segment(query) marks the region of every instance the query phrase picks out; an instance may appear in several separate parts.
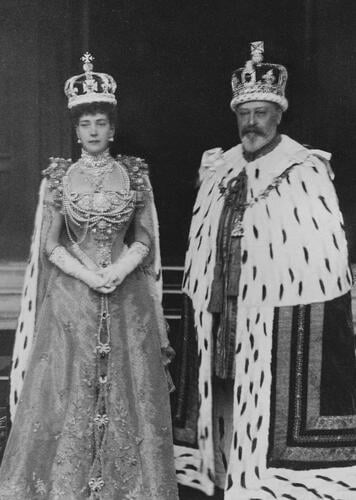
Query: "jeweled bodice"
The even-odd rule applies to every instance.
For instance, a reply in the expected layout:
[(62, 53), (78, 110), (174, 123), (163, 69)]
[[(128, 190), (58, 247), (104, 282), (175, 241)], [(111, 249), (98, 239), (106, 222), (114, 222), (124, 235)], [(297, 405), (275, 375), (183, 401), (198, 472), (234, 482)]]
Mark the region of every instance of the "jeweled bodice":
[(144, 192), (151, 191), (148, 175), (148, 167), (143, 159), (131, 156), (120, 155), (115, 159), (106, 151), (102, 154), (93, 156), (83, 151), (80, 159), (74, 164), (69, 160), (51, 156), (49, 166), (42, 172), (48, 182), (49, 204), (64, 214), (68, 237), (71, 242), (79, 244), (81, 249), (98, 265), (104, 266), (111, 262), (111, 250), (116, 257), (122, 249), (125, 233), (134, 215), (135, 209), (144, 206), (148, 200)]
[(97, 264), (104, 267), (111, 262), (111, 250), (112, 244), (117, 234), (130, 220), (134, 212), (136, 199), (135, 192), (131, 189), (129, 176), (124, 167), (109, 155), (105, 155), (98, 161), (90, 161), (83, 154), (81, 159), (71, 167), (63, 178), (63, 209), (69, 238), (79, 244), (83, 243), (90, 238), (96, 246), (96, 256), (95, 260)]

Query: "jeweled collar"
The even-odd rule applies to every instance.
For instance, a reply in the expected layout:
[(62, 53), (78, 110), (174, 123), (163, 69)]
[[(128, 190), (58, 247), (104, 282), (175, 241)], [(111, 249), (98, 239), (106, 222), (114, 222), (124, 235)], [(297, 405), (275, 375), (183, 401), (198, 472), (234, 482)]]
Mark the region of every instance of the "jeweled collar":
[(272, 140), (257, 150), (253, 152), (243, 151), (242, 153), (244, 158), (247, 162), (251, 162), (263, 156), (264, 156), (272, 151), (278, 146), (281, 141), (281, 135), (277, 133)]
[(114, 161), (113, 157), (110, 154), (109, 149), (107, 149), (103, 152), (95, 155), (91, 154), (86, 151), (82, 149), (80, 160), (80, 162), (89, 168), (101, 168), (106, 166)]

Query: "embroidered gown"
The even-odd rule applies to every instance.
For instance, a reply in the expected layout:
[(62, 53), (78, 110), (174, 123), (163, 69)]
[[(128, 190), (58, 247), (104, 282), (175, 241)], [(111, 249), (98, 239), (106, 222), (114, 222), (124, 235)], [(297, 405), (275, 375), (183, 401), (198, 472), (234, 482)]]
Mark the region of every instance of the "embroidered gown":
[[(98, 500), (177, 500), (177, 494), (174, 465), (166, 365), (169, 355), (169, 348), (156, 278), (153, 268), (157, 245), (153, 199), (144, 163), (137, 158), (121, 157), (117, 161), (104, 154), (104, 168), (108, 168), (103, 181), (92, 175), (82, 158), (73, 165), (64, 160), (54, 159), (46, 171), (40, 237), (34, 236), (29, 276), (38, 274), (35, 325), (30, 355), (26, 367), (21, 365), (26, 343), (31, 342), (31, 333), (26, 326), (26, 314), (22, 309), (16, 340), (12, 378), (12, 406), (17, 408), (0, 471), (0, 500), (79, 500), (88, 498)], [(63, 211), (66, 226), (61, 243), (87, 267), (102, 267), (115, 260), (134, 241), (146, 235), (150, 242), (150, 253), (141, 266), (134, 271), (110, 295), (98, 294), (81, 281), (68, 275), (49, 263), (42, 250), (54, 209)], [(24, 288), (23, 302), (28, 304), (27, 291), (32, 279)], [(38, 254), (37, 270), (33, 259)], [(39, 249), (34, 248), (38, 239)]]

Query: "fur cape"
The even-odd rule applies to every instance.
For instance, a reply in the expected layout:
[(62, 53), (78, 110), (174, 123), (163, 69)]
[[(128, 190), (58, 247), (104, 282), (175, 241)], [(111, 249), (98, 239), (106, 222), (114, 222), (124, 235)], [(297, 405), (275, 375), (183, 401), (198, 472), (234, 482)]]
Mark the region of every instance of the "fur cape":
[(249, 163), (243, 159), (241, 144), (222, 154), (222, 159), (211, 162), (207, 168), (201, 168), (202, 181), (194, 207), (185, 264), (184, 291), (192, 300), (198, 347), (199, 370), (198, 383), (199, 389), (198, 448), (175, 446), (177, 475), (180, 483), (204, 491), (208, 496), (214, 493), (214, 465), (212, 407), (212, 316), (208, 311), (216, 254), (216, 242), (219, 220), (224, 201), (221, 189), (245, 167), (248, 179), (248, 205), (243, 218), (244, 234), (241, 244), (242, 266), (239, 287), (236, 333), (236, 370), (234, 394), (233, 436), (225, 489), (225, 500), (278, 499), (295, 499), (336, 498), (344, 500), (353, 498), (349, 488), (356, 487), (356, 467), (346, 467), (303, 471), (268, 468), (266, 460), (268, 444), (272, 374), (272, 334), (275, 309), (281, 307), (322, 303), (347, 293), (351, 289), (352, 278), (348, 263), (348, 253), (342, 218), (336, 194), (331, 180), (332, 174), (328, 161), (330, 155), (320, 151), (309, 150), (285, 135), (279, 145), (270, 153)]

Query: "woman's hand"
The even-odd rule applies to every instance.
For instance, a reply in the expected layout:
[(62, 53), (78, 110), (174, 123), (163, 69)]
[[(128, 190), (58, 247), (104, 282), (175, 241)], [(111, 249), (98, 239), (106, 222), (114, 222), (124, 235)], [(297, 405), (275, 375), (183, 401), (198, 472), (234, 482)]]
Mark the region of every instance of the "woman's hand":
[(104, 281), (104, 286), (107, 287), (112, 287), (116, 288), (119, 284), (120, 285), (123, 280), (125, 276), (125, 275), (119, 272), (120, 270), (119, 266), (116, 264), (112, 264), (107, 267), (103, 269), (100, 273)]
[(100, 293), (107, 294), (111, 293), (115, 290), (116, 286), (110, 283), (102, 276), (101, 272), (89, 270), (87, 270), (86, 275), (87, 275), (86, 284), (91, 288), (96, 291)]
[(100, 293), (104, 294), (108, 294), (113, 292), (116, 288), (116, 286), (103, 286), (101, 287), (95, 289), (95, 290)]
[[(104, 287), (106, 291), (106, 284), (106, 283), (102, 275), (98, 272), (93, 270), (86, 269), (82, 271), (82, 275), (81, 277), (82, 281), (86, 283), (90, 288), (96, 291), (101, 291)], [(105, 291), (105, 292), (102, 293), (109, 293), (111, 292)]]
[(102, 275), (100, 271), (96, 269), (90, 269), (84, 266), (78, 259), (74, 257), (62, 246), (58, 244), (50, 253), (48, 257), (49, 261), (55, 265), (65, 273), (83, 282), (92, 289), (96, 291), (100, 291), (102, 293), (110, 293), (114, 290), (115, 286), (107, 282), (107, 281)]
[(125, 253), (118, 258), (114, 263), (101, 270), (101, 275), (105, 282), (105, 287), (116, 287), (122, 283), (126, 277), (140, 265), (149, 253), (149, 246), (139, 241), (134, 241), (130, 246)]

